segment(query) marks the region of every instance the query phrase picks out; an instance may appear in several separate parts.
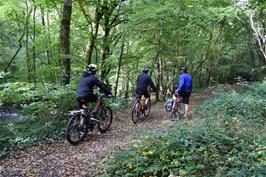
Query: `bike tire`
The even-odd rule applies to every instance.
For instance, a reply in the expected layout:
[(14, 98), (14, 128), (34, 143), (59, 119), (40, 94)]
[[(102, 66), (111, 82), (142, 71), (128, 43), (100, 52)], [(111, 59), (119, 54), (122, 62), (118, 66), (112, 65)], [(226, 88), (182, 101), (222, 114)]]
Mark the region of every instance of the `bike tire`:
[(151, 101), (149, 98), (147, 105), (147, 110), (144, 110), (144, 116), (147, 117), (148, 117), (150, 112), (151, 106)]
[(101, 109), (100, 108), (99, 115), (99, 119), (98, 128), (101, 133), (105, 133), (110, 127), (112, 123), (113, 117), (113, 112), (111, 108), (107, 106), (108, 107), (105, 107)]
[(171, 114), (171, 120), (175, 120), (177, 117), (177, 115), (175, 111), (172, 111)]
[(137, 123), (139, 118), (137, 115), (137, 111), (136, 106), (137, 103), (134, 103), (132, 110), (132, 111), (131, 115), (133, 123)]
[[(81, 113), (77, 113), (77, 114), (72, 115), (67, 125), (66, 132), (66, 137), (69, 143), (73, 145), (76, 145), (80, 143), (84, 138), (87, 132), (87, 126), (83, 127), (83, 132), (82, 134), (80, 125), (81, 117)], [(73, 133), (75, 133), (77, 137), (72, 137)], [(85, 125), (85, 122), (84, 123)]]

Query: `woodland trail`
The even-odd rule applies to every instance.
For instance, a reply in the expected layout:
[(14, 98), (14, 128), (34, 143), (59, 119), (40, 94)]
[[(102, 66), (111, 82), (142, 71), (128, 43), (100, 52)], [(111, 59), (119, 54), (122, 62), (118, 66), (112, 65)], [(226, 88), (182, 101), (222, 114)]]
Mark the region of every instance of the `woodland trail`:
[[(153, 105), (151, 111), (149, 118), (142, 118), (135, 125), (131, 120), (131, 112), (130, 108), (122, 112), (116, 113), (110, 130), (104, 134), (100, 134), (96, 131), (91, 139), (87, 139), (77, 146), (70, 145), (65, 138), (64, 138), (53, 143), (28, 148), (27, 150), (23, 150), (17, 153), (16, 157), (8, 157), (0, 160), (0, 176), (69, 176), (96, 176), (102, 172), (100, 164), (101, 160), (108, 157), (111, 154), (118, 150), (126, 148), (141, 141), (141, 133), (151, 131), (165, 131), (171, 128), (173, 121), (170, 120), (170, 113), (165, 111), (162, 105)], [(201, 101), (211, 96), (211, 95), (218, 90), (210, 89), (191, 94), (190, 104), (192, 110)], [(193, 119), (191, 119), (186, 122), (193, 121)], [(193, 115), (189, 115), (190, 119)]]

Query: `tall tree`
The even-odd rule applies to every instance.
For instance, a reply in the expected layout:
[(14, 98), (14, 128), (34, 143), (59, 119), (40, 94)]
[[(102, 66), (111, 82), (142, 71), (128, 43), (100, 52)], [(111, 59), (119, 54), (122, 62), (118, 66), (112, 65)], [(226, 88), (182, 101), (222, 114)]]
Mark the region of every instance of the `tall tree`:
[(121, 67), (123, 55), (124, 53), (124, 41), (123, 41), (121, 46), (120, 53), (118, 60), (117, 71), (116, 75), (115, 90), (115, 98), (117, 96), (118, 82), (119, 80)]
[(60, 63), (61, 65), (61, 84), (65, 85), (70, 83), (70, 59), (71, 61), (70, 54), (70, 26), (71, 22), (72, 6), (72, 0), (64, 0), (63, 11), (60, 30), (60, 53), (62, 58)]

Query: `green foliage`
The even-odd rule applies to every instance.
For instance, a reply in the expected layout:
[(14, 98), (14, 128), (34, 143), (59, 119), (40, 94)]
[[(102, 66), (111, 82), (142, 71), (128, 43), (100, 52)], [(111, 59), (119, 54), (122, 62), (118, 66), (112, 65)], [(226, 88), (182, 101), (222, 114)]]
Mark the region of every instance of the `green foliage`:
[(1, 149), (0, 157), (12, 153), (19, 148), (20, 148), (45, 141), (45, 142), (50, 141), (55, 138), (61, 136), (64, 132), (65, 127), (67, 123), (67, 112), (76, 108), (75, 91), (71, 86), (62, 87), (57, 85), (45, 84), (38, 84), (36, 85), (24, 82), (16, 82), (14, 83), (8, 83), (0, 85), (0, 94), (1, 106), (13, 108), (16, 112), (23, 114), (23, 120), (19, 122), (5, 122), (0, 124), (0, 151)]
[[(0, 99), (1, 101), (0, 106), (13, 108), (17, 112), (23, 115), (23, 120), (19, 122), (1, 122), (0, 127), (0, 157), (13, 153), (18, 149), (44, 142), (49, 142), (63, 134), (68, 120), (68, 111), (76, 109), (77, 105), (75, 96), (75, 92), (76, 82), (73, 87), (72, 85), (63, 87), (58, 85), (46, 84), (38, 84), (36, 85), (24, 82), (16, 82), (12, 83), (8, 83), (0, 85)], [(118, 111), (127, 107), (132, 101), (131, 99), (126, 99), (118, 98), (114, 100), (106, 99), (106, 103), (114, 110)]]
[(190, 126), (177, 121), (175, 129), (166, 133), (154, 133), (154, 135), (143, 137), (143, 143), (135, 145), (135, 147), (119, 152), (113, 156), (104, 163), (105, 173), (103, 176), (167, 176), (171, 175), (180, 176), (266, 176), (266, 142), (265, 115), (266, 111), (265, 106), (265, 93), (266, 89), (265, 82), (259, 83), (250, 86), (249, 88), (238, 93), (234, 92), (225, 94), (218, 94), (211, 99), (201, 104), (195, 112), (198, 118), (194, 120)]
[(47, 84), (38, 84), (36, 85), (24, 82), (17, 82), (13, 83), (8, 83), (0, 85), (0, 95), (1, 101), (0, 106), (11, 106), (15, 107), (26, 114), (32, 113), (32, 115), (47, 116), (55, 114), (60, 115), (64, 112), (66, 113), (73, 108), (74, 105), (76, 105), (75, 100), (75, 89), (71, 88), (71, 86), (62, 87), (57, 85)]
[(266, 118), (266, 102), (265, 98), (266, 94), (266, 83), (265, 81), (261, 83), (256, 83), (251, 85), (244, 89), (240, 92), (234, 92), (217, 94), (212, 99), (201, 104), (195, 112), (196, 117), (202, 117), (206, 116), (215, 119), (232, 120), (236, 119), (241, 120), (248, 126), (249, 124), (254, 125), (254, 124), (262, 126), (266, 123), (265, 116)]
[(107, 105), (109, 105), (112, 109), (116, 111), (120, 111), (125, 109), (128, 108), (129, 105), (132, 104), (133, 100), (130, 98), (124, 98), (118, 97), (115, 99), (110, 99), (106, 100)]
[(66, 123), (67, 123), (67, 119), (62, 120), (55, 117), (31, 117), (33, 118), (28, 118), (20, 122), (11, 123), (1, 123), (0, 128), (0, 158), (13, 153), (17, 150), (28, 147), (28, 146), (37, 145), (43, 142), (50, 142), (57, 138), (62, 136), (64, 132)]

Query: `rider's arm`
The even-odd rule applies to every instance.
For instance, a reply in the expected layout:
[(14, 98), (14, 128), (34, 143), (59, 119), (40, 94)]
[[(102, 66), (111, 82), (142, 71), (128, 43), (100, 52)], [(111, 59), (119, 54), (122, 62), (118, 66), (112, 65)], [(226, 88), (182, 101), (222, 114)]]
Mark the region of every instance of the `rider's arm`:
[(179, 75), (179, 80), (178, 89), (177, 87), (178, 92), (180, 92), (184, 84), (184, 77), (180, 76)]
[(95, 82), (96, 86), (100, 88), (105, 94), (109, 95), (113, 94), (112, 93), (109, 88), (104, 85), (96, 76), (95, 78)]
[(150, 77), (150, 84), (154, 92), (155, 90), (156, 92), (156, 88), (154, 84), (154, 83)]

